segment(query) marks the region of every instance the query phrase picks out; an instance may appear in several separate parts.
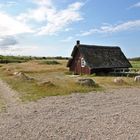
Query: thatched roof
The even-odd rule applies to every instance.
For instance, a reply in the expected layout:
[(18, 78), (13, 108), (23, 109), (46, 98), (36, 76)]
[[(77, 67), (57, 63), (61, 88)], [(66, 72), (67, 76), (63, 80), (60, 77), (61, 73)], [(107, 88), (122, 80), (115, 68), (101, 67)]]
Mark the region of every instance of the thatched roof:
[(82, 55), (84, 58), (88, 67), (96, 69), (101, 68), (127, 68), (132, 67), (131, 65), (119, 47), (115, 46), (109, 47), (110, 46), (105, 46), (91, 45), (77, 44), (74, 48), (71, 55), (72, 57), (71, 61), (70, 59), (67, 66), (70, 67), (70, 66), (77, 51), (79, 50)]

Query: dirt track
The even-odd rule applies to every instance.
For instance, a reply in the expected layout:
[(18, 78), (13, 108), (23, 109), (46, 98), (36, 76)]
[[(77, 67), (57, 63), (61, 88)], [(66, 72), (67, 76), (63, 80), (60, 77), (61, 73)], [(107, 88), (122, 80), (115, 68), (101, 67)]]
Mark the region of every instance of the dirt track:
[(84, 94), (74, 94), (67, 96), (48, 97), (40, 100), (36, 102), (31, 102), (27, 104), (21, 104), (18, 99), (14, 92), (9, 89), (6, 85), (0, 82), (0, 94), (2, 94), (8, 104), (6, 112), (0, 113), (0, 140), (75, 140), (73, 139), (80, 140), (140, 140), (140, 88), (114, 90), (107, 92), (103, 92)]

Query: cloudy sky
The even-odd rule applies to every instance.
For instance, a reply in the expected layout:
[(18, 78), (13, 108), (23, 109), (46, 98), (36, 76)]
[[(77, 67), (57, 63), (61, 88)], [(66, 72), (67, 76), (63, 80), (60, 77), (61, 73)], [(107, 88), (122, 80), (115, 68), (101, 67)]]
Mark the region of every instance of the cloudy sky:
[(129, 57), (136, 57), (140, 56), (140, 0), (0, 0), (0, 54), (5, 55), (21, 55), (44, 56), (70, 56), (72, 48), (75, 44), (76, 40), (80, 40), (84, 44), (110, 45), (111, 46), (120, 46), (128, 58)]

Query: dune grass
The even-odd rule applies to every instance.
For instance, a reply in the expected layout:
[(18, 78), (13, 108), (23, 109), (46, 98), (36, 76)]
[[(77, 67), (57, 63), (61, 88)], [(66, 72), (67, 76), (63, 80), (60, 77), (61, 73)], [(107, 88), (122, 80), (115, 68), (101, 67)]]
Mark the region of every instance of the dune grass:
[[(27, 101), (35, 100), (48, 96), (66, 95), (73, 93), (79, 92), (86, 93), (84, 92), (94, 91), (98, 89), (95, 87), (84, 87), (77, 84), (76, 84), (74, 80), (70, 80), (60, 81), (65, 79), (57, 79), (55, 80), (54, 78), (50, 81), (54, 84), (50, 85), (44, 85), (39, 84), (39, 80), (37, 81), (27, 81), (19, 79), (9, 75), (10, 76), (3, 76), (3, 78), (13, 89), (18, 91), (20, 94), (21, 99), (24, 101), (29, 100)], [(50, 80), (52, 78), (49, 78), (49, 82)]]
[[(28, 101), (35, 100), (48, 96), (67, 95), (73, 93), (79, 92), (83, 93), (93, 91), (100, 90), (101, 88), (96, 86), (94, 87), (84, 87), (76, 83), (77, 78), (74, 78), (70, 76), (65, 74), (68, 70), (66, 67), (67, 60), (59, 60), (59, 64), (53, 65), (48, 64), (42, 65), (43, 64), (39, 61), (32, 61), (24, 63), (18, 64), (13, 64), (3, 65), (0, 69), (0, 75), (13, 89), (18, 91), (20, 93), (19, 95), (23, 101)], [(21, 78), (19, 78), (13, 75), (14, 72), (20, 72), (18, 71), (23, 72), (27, 75), (34, 78), (34, 80), (33, 81), (29, 81)], [(52, 84), (43, 84), (46, 82), (50, 82)]]
[[(68, 68), (66, 67), (67, 61), (68, 60), (57, 60), (57, 64), (50, 64), (45, 63), (44, 65), (44, 60), (33, 60), (23, 63), (17, 63), (11, 64), (13, 63), (7, 64), (1, 64), (0, 71), (0, 77), (8, 83), (13, 89), (18, 91), (19, 93), (20, 98), (24, 101), (34, 101), (41, 98), (48, 96), (66, 95), (79, 92), (80, 93), (87, 93), (85, 92), (104, 90), (111, 88), (118, 88), (125, 87), (140, 86), (140, 84), (134, 82), (133, 77), (123, 77), (125, 82), (122, 84), (115, 84), (113, 81), (115, 77), (111, 76), (106, 76), (86, 75), (78, 76), (70, 75)], [(76, 82), (78, 78), (90, 78), (94, 79), (99, 86), (91, 87), (82, 86), (77, 84)], [(17, 77), (12, 74), (15, 72), (22, 72), (26, 74), (28, 76), (33, 78), (34, 80), (33, 81), (27, 80)]]

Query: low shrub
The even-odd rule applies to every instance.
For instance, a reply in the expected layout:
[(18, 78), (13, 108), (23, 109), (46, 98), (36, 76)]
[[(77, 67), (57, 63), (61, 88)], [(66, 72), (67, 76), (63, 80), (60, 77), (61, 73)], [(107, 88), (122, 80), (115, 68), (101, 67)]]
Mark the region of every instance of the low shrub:
[(24, 60), (18, 60), (6, 59), (0, 59), (0, 63), (3, 64), (14, 63), (18, 63), (27, 62)]
[(41, 64), (56, 65), (61, 64), (57, 61), (53, 60), (48, 60), (46, 61), (42, 61)]

